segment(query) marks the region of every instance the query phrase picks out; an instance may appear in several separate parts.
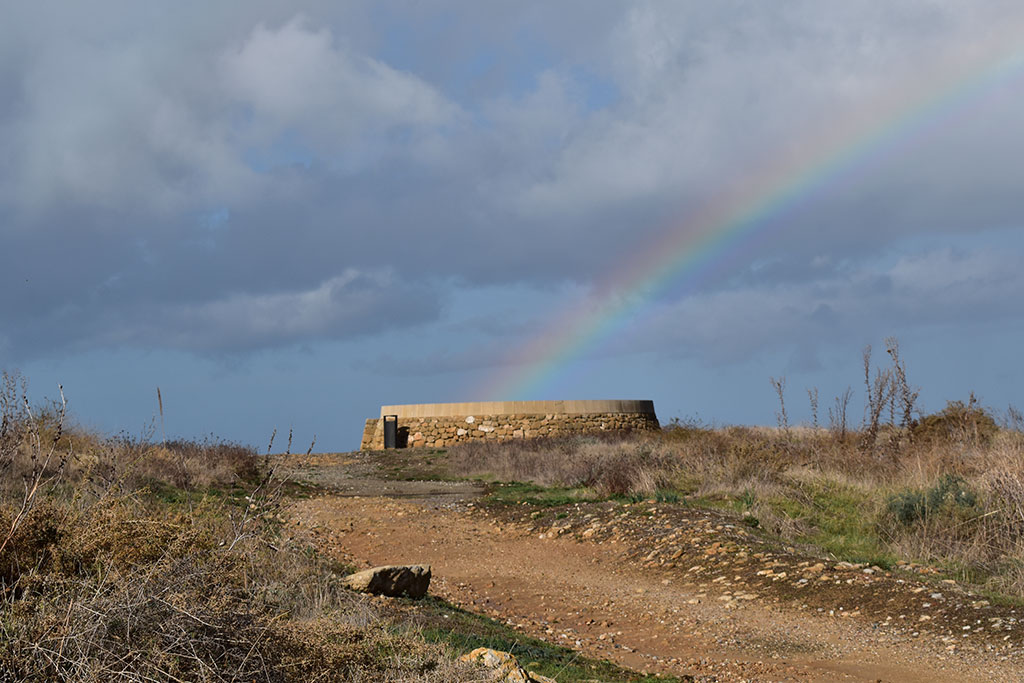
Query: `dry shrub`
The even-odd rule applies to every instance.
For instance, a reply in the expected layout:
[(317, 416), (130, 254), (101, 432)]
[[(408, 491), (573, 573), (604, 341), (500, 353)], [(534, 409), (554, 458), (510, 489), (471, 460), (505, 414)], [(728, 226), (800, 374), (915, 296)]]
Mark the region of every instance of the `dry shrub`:
[(154, 482), (182, 489), (204, 489), (240, 485), (260, 479), (267, 465), (254, 448), (213, 439), (201, 441), (170, 441), (165, 444), (152, 443), (144, 439), (122, 436), (99, 441), (99, 448), (91, 451), (88, 457), (78, 457), (79, 464), (69, 475), (73, 482), (82, 475), (106, 483), (116, 482), (124, 489), (133, 490)]
[(979, 405), (975, 396), (971, 393), (968, 402), (950, 401), (942, 411), (924, 417), (912, 428), (915, 441), (930, 442), (972, 444), (988, 444), (1000, 429), (991, 414)]
[(782, 474), (787, 468), (804, 460), (805, 454), (799, 434), (795, 429), (786, 430), (742, 427), (730, 427), (716, 430), (689, 430), (683, 435), (676, 429), (666, 435), (667, 445), (692, 489), (701, 494), (739, 493), (750, 490), (767, 491), (776, 488)]
[(101, 439), (64, 426), (63, 403), (57, 417), (28, 407), (19, 394), (24, 387), (5, 375), (0, 385), (0, 647), (0, 681), (101, 680), (424, 681), (466, 681), (474, 676), (449, 653), (378, 616), (367, 600), (343, 589), (335, 566), (316, 555), (305, 541), (282, 537), (279, 494), (265, 463), (252, 449), (220, 441), (156, 443), (130, 438)]
[(192, 553), (182, 556), (168, 553), (158, 561), (128, 576), (95, 578), (48, 576), (36, 583), (34, 595), (11, 604), (16, 616), (4, 630), (0, 674), (15, 680), (97, 680), (128, 674), (134, 678), (204, 680), (382, 680), (388, 677), (405, 680), (439, 666), (440, 651), (406, 635), (392, 633), (383, 621), (373, 627), (359, 627), (331, 617), (297, 621), (267, 602), (254, 598), (251, 583), (257, 579), (246, 576), (246, 558), (234, 553)]
[(200, 442), (181, 440), (167, 442), (164, 449), (170, 462), (179, 462), (183, 475), (176, 485), (180, 487), (202, 487), (237, 483), (256, 479), (260, 476), (261, 462), (253, 448), (235, 443), (211, 439)]
[(647, 494), (669, 485), (676, 476), (678, 465), (670, 450), (655, 439), (614, 435), (604, 437), (595, 435), (541, 439), (470, 442), (453, 447), (450, 452), (450, 465), (455, 473), (465, 476), (489, 475), (505, 481), (524, 481), (546, 486), (571, 487), (590, 487), (604, 495)]
[(227, 542), (235, 530), (220, 507), (200, 502), (191, 512), (154, 502), (143, 495), (111, 496), (82, 507), (51, 498), (36, 506), (0, 557), (0, 680), (103, 680), (120, 677), (144, 680), (403, 680), (462, 681), (448, 653), (396, 628), (376, 615), (365, 599), (341, 588), (341, 575), (300, 541), (277, 538), (267, 524), (229, 551)]
[(831, 548), (944, 565), (994, 589), (1024, 596), (1024, 433), (993, 428), (994, 422), (975, 402), (953, 403), (935, 416), (925, 416), (916, 426), (878, 425), (872, 448), (864, 448), (865, 431), (800, 428), (727, 427), (713, 429), (699, 424), (671, 423), (663, 434), (472, 442), (450, 449), (450, 462), (455, 474), (532, 482), (543, 486), (590, 487), (603, 494), (650, 493), (663, 488), (717, 499), (754, 515), (761, 526), (791, 541), (814, 537)]

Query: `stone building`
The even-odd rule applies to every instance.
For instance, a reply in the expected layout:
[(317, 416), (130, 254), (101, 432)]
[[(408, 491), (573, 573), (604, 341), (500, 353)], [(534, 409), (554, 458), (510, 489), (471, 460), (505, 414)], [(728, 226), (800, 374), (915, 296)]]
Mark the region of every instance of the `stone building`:
[(660, 430), (652, 400), (581, 400), (577, 401), (525, 401), (392, 405), (382, 406), (379, 418), (367, 419), (361, 443), (362, 450), (385, 448), (385, 419), (395, 421), (396, 447), (442, 447), (469, 440), (527, 438), (612, 431)]

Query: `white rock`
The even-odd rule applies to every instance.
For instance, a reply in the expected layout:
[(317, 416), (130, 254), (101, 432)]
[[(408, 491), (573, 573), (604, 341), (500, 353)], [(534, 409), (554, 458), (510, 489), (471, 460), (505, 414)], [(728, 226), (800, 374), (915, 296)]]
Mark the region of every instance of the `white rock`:
[(467, 430), (463, 428), (459, 428), (456, 432), (457, 436), (465, 436), (468, 432)]
[(475, 417), (471, 415), (465, 418), (465, 422), (468, 424), (473, 424), (475, 421)]

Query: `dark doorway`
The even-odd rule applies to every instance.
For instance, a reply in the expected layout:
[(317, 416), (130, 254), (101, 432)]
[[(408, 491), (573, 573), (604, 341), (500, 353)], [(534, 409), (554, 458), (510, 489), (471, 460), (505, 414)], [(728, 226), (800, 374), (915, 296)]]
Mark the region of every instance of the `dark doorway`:
[(383, 415), (384, 449), (393, 449), (398, 447), (398, 415)]

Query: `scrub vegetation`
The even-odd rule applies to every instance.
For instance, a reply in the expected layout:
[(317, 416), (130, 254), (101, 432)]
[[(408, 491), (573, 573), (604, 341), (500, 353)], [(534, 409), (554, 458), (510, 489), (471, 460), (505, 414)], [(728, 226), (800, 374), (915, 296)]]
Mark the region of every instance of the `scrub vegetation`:
[[(276, 459), (245, 446), (217, 441), (189, 442), (142, 437), (100, 437), (70, 423), (63, 396), (42, 406), (29, 406), (22, 378), (4, 373), (0, 387), (0, 680), (266, 680), (467, 681), (485, 674), (456, 659), (473, 645), (527, 649), (539, 668), (564, 680), (581, 680), (599, 671), (603, 680), (641, 680), (636, 674), (525, 638), (496, 621), (468, 613), (434, 598), (412, 605), (353, 594), (339, 585), (349, 569), (318, 553), (316, 542), (288, 525), (286, 498), (310, 493), (275, 476)], [(489, 505), (530, 505), (557, 516), (559, 507), (596, 499), (722, 509), (757, 532), (839, 560), (893, 566), (927, 567), (1010, 600), (1024, 599), (1024, 417), (1011, 407), (1000, 420), (973, 396), (922, 415), (895, 340), (887, 340), (887, 365), (876, 368), (865, 350), (863, 419), (852, 425), (851, 389), (829, 402), (818, 426), (818, 390), (807, 391), (814, 417), (809, 427), (789, 424), (785, 379), (771, 379), (779, 400), (777, 427), (718, 427), (675, 420), (660, 432), (530, 440), (471, 442), (444, 450), (388, 455), (392, 478), (473, 479), (488, 481)]]
[[(452, 448), (448, 456), (452, 475), (521, 484), (495, 483), (491, 497), (496, 503), (513, 502), (515, 497), (546, 505), (605, 498), (648, 499), (690, 506), (731, 510), (746, 524), (789, 543), (809, 546), (840, 561), (865, 562), (885, 567), (916, 562), (994, 593), (1024, 599), (1024, 420), (1012, 406), (1000, 421), (972, 395), (965, 401), (951, 401), (937, 413), (921, 414), (895, 339), (886, 340), (887, 366), (873, 367), (869, 348), (864, 353), (865, 402), (861, 424), (850, 424), (852, 390), (845, 390), (828, 408), (828, 426), (791, 426), (788, 421), (784, 379), (770, 381), (779, 398), (778, 427), (718, 427), (674, 420), (660, 434), (566, 438), (560, 440), (469, 443)], [(807, 392), (817, 422), (818, 391)]]
[(454, 651), (389, 618), (370, 600), (338, 585), (345, 569), (318, 555), (313, 545), (282, 534), (281, 487), (273, 475), (270, 459), (247, 447), (215, 441), (162, 443), (151, 439), (101, 438), (69, 424), (62, 399), (39, 409), (25, 401), (25, 385), (17, 375), (4, 374), (0, 404), (0, 680), (249, 680), (444, 681), (471, 680), (477, 674), (456, 660)]
[(278, 476), (276, 465), (289, 460), (290, 438), (283, 456), (271, 456), (274, 439), (262, 455), (250, 447), (219, 441), (165, 441), (152, 436), (103, 438), (70, 423), (63, 397), (42, 406), (29, 406), (24, 379), (5, 372), (0, 383), (0, 681), (105, 680), (218, 681), (412, 681), (446, 683), (486, 680), (490, 672), (457, 659), (473, 646), (503, 647), (521, 655), (537, 670), (557, 674), (559, 680), (643, 681), (649, 677), (526, 637), (499, 621), (465, 612), (439, 599), (376, 598), (348, 591), (340, 584), (352, 569), (320, 553), (314, 536), (289, 525), (288, 500), (308, 497), (311, 488)]

